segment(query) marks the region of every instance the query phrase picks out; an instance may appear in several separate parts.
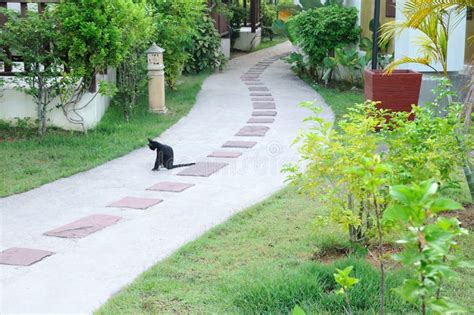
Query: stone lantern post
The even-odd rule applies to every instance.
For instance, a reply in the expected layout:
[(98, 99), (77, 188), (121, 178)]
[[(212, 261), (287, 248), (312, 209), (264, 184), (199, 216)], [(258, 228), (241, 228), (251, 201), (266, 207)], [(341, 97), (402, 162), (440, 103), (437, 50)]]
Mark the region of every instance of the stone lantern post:
[(148, 70), (148, 75), (149, 79), (148, 83), (149, 105), (149, 111), (153, 113), (166, 113), (167, 109), (165, 105), (165, 79), (164, 72), (163, 55), (164, 49), (161, 48), (154, 43), (150, 47), (146, 52), (147, 56)]

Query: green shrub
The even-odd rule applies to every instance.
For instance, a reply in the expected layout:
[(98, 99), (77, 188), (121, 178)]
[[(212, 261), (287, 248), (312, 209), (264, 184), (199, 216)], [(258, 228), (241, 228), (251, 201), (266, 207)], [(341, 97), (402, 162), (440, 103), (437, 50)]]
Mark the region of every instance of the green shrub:
[(129, 8), (128, 13), (133, 19), (134, 28), (129, 28), (125, 34), (125, 38), (129, 39), (133, 42), (124, 59), (117, 67), (117, 94), (113, 105), (121, 107), (125, 118), (128, 122), (130, 117), (137, 105), (139, 97), (144, 93), (148, 79), (147, 76), (147, 64), (145, 52), (150, 44), (154, 30), (151, 13), (145, 6), (145, 2), (140, 2), (141, 5), (137, 5)]
[[(65, 91), (61, 98), (61, 106), (65, 115), (69, 122), (84, 125), (84, 120), (75, 109), (80, 99), (94, 82), (95, 75), (106, 70), (108, 66), (119, 67), (120, 63), (130, 57), (130, 53), (146, 39), (151, 27), (151, 19), (147, 17), (145, 0), (97, 0), (83, 1), (65, 0), (60, 3), (55, 11), (61, 24), (61, 41), (58, 46), (65, 57), (65, 66), (68, 71), (64, 77), (73, 86), (80, 82), (79, 86)], [(116, 87), (103, 82), (99, 82), (99, 93), (110, 96), (116, 92)]]
[(231, 38), (231, 42), (232, 47), (235, 41), (240, 35), (240, 29), (242, 25), (244, 25), (247, 19), (249, 12), (247, 8), (247, 10), (238, 4), (231, 4), (229, 7), (229, 11), (231, 12), (230, 16), (231, 16), (229, 23), (232, 30)]
[(122, 0), (95, 0), (83, 1), (65, 0), (58, 5), (56, 14), (62, 23), (61, 28), (62, 40), (60, 47), (67, 56), (67, 66), (74, 72), (78, 73), (83, 79), (88, 80), (96, 73), (106, 70), (107, 66), (117, 66), (126, 56), (130, 48), (140, 39), (139, 29), (143, 15), (144, 1)]
[(195, 27), (197, 20), (203, 16), (205, 7), (204, 2), (200, 0), (177, 0), (173, 1), (165, 0), (148, 0), (151, 5), (154, 12), (154, 21), (156, 25), (156, 30), (154, 38), (157, 45), (165, 49), (164, 56), (166, 82), (171, 89), (175, 89), (177, 81), (182, 72), (189, 55), (188, 51), (191, 49), (193, 36), (197, 33)]
[[(15, 12), (8, 10), (3, 13), (8, 17), (8, 21), (2, 28), (0, 35), (0, 47), (8, 47), (18, 55), (23, 56), (24, 66), (24, 71), (8, 79), (19, 90), (31, 96), (36, 106), (38, 126), (38, 133), (43, 136), (46, 131), (47, 114), (53, 109), (52, 104), (56, 101), (55, 99), (60, 93), (63, 86), (61, 78), (61, 67), (63, 63), (57, 50), (53, 49), (60, 42), (61, 34), (58, 24), (54, 16), (49, 11), (42, 15), (31, 11), (26, 18), (22, 18)], [(0, 54), (0, 60), (6, 64), (11, 66), (13, 59), (2, 52)], [(1, 77), (1, 82), (3, 86), (5, 78)]]
[(321, 80), (324, 70), (324, 66), (323, 62), (324, 58), (332, 54), (336, 47), (343, 47), (358, 41), (361, 29), (356, 25), (358, 17), (357, 9), (332, 5), (308, 10), (301, 13), (289, 19), (288, 23), (288, 29), (290, 37), (301, 50), (307, 59), (307, 65), (309, 73), (318, 81)]
[[(375, 239), (378, 213), (382, 213), (389, 201), (388, 186), (418, 182), (433, 179), (441, 184), (441, 189), (461, 189), (456, 174), (462, 167), (467, 148), (471, 148), (472, 136), (464, 137), (455, 132), (463, 126), (458, 116), (459, 104), (452, 103), (442, 117), (438, 113), (436, 104), (426, 104), (422, 107), (414, 106), (411, 113), (391, 113), (376, 108), (375, 102), (356, 105), (339, 123), (339, 129), (331, 129), (329, 124), (317, 116), (308, 118), (315, 125), (296, 139), (302, 142), (300, 151), (304, 161), (309, 162), (303, 171), (296, 165), (290, 165), (286, 169), (290, 174), (289, 179), (304, 191), (317, 196), (325, 196), (319, 201), (329, 209), (329, 219), (339, 224), (347, 230), (352, 241), (370, 242)], [(319, 109), (315, 108), (309, 103), (302, 104), (318, 113)], [(439, 90), (440, 95), (446, 95), (447, 91)], [(413, 115), (417, 116), (415, 120), (408, 119)], [(321, 218), (322, 222), (328, 218)]]
[(261, 6), (262, 14), (262, 36), (271, 38), (272, 39), (274, 33), (272, 27), (277, 17), (277, 13), (276, 6), (272, 4), (269, 4), (265, 2), (262, 2), (262, 8)]
[(397, 242), (403, 245), (403, 251), (393, 256), (396, 260), (415, 271), (413, 277), (405, 280), (402, 286), (397, 288), (396, 292), (402, 296), (404, 300), (420, 308), (422, 314), (444, 314), (465, 313), (465, 309), (444, 296), (444, 290), (447, 280), (458, 276), (454, 268), (463, 266), (468, 267), (468, 263), (462, 261), (457, 241), (462, 237), (468, 234), (467, 230), (460, 227), (460, 222), (455, 218), (446, 218), (439, 214), (442, 212), (462, 209), (462, 205), (447, 198), (441, 198), (437, 193), (439, 185), (431, 181), (426, 181), (419, 184), (405, 185), (398, 185), (390, 187), (390, 193), (394, 202), (386, 211), (384, 215), (385, 220), (394, 221), (403, 232), (403, 238)]
[(212, 19), (209, 15), (205, 14), (201, 17), (199, 17), (195, 26), (196, 31), (193, 36), (192, 41), (192, 46), (188, 49), (189, 57), (185, 65), (185, 71), (189, 73), (196, 73), (207, 70), (220, 69), (222, 68), (226, 61), (225, 57), (221, 51), (220, 46), (220, 36), (215, 27)]

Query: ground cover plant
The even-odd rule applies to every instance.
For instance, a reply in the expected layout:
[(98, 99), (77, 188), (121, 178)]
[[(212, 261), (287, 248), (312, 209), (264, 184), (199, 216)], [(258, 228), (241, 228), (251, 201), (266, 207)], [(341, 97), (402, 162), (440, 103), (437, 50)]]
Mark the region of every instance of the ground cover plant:
[(123, 118), (123, 108), (119, 104), (113, 103), (108, 109), (104, 117), (98, 126), (85, 135), (79, 132), (67, 131), (52, 128), (42, 139), (36, 135), (35, 129), (30, 127), (33, 122), (26, 120), (19, 120), (17, 128), (5, 123), (0, 123), (0, 160), (9, 162), (0, 164), (0, 196), (4, 196), (25, 191), (60, 178), (69, 176), (81, 171), (86, 170), (123, 155), (146, 144), (146, 137), (157, 136), (189, 112), (193, 105), (202, 83), (209, 73), (203, 73), (198, 75), (184, 76), (175, 91), (167, 90), (166, 104), (170, 111), (167, 115), (149, 114), (148, 109), (148, 101), (146, 96), (141, 94), (134, 114), (127, 123)]

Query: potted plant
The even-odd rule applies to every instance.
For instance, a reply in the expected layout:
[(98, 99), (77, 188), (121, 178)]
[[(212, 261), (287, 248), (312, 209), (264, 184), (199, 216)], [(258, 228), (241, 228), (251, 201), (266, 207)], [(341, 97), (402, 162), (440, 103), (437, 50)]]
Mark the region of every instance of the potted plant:
[[(364, 92), (367, 99), (381, 102), (379, 107), (393, 111), (410, 111), (412, 104), (417, 104), (421, 85), (422, 74), (411, 70), (394, 70), (400, 65), (408, 63), (415, 63), (422, 64), (439, 72), (432, 66), (435, 62), (441, 64), (443, 72), (447, 76), (447, 58), (448, 40), (451, 28), (456, 26), (456, 19), (462, 17), (462, 10), (465, 6), (464, 0), (455, 0), (443, 1), (440, 5), (439, 1), (433, 1), (407, 0), (401, 12), (407, 18), (403, 21), (391, 21), (381, 26), (380, 44), (386, 44), (405, 30), (418, 30), (421, 35), (418, 42), (419, 46), (418, 52), (420, 57), (403, 57), (390, 63), (384, 70), (366, 70), (364, 74), (365, 82)], [(450, 10), (456, 5), (456, 10)]]
[(386, 74), (383, 70), (378, 70), (366, 69), (364, 72), (364, 79), (365, 83), (364, 87), (364, 91), (366, 99), (380, 102), (378, 106), (391, 111), (411, 111), (412, 104), (417, 104), (419, 97), (422, 77), (421, 73), (411, 70), (393, 70), (390, 74)]

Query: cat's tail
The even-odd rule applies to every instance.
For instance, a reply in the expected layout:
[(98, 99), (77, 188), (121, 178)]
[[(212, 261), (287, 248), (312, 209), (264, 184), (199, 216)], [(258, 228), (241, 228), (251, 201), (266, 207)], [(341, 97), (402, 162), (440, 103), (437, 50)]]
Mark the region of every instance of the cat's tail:
[(178, 168), (183, 167), (191, 166), (197, 164), (195, 163), (188, 163), (186, 164), (179, 164), (173, 165), (170, 169)]

